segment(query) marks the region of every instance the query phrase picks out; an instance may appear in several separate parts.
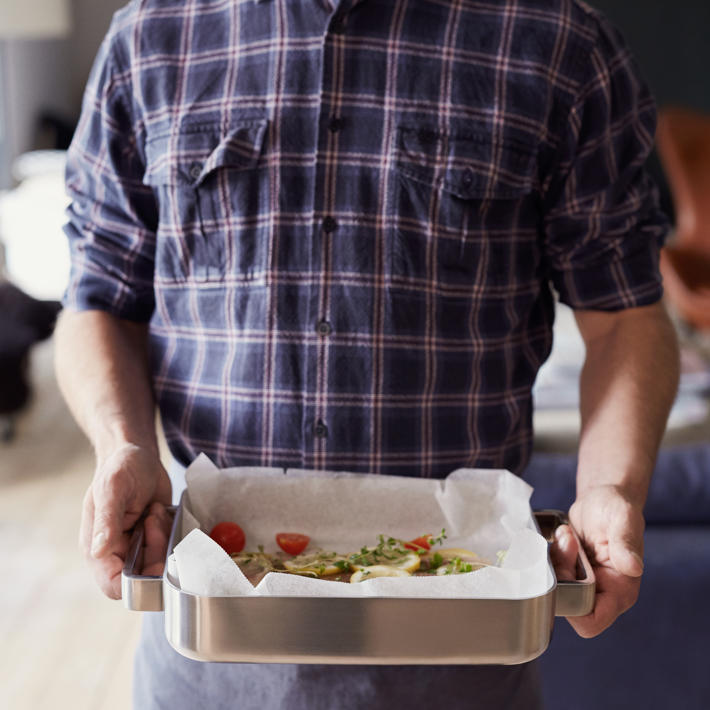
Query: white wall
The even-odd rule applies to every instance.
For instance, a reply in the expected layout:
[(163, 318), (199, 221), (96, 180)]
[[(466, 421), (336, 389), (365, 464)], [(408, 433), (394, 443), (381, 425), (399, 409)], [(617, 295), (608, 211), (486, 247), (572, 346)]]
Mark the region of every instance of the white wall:
[(5, 120), (7, 151), (11, 160), (19, 154), (33, 147), (37, 128), (36, 119), (41, 111), (49, 109), (63, 116), (72, 116), (74, 112), (69, 96), (69, 48), (67, 40), (13, 40), (5, 43), (1, 58), (5, 85)]
[(126, 4), (127, 0), (72, 0), (73, 12), (73, 32), (71, 40), (71, 60), (72, 64), (70, 92), (71, 98), (78, 110), (86, 81), (100, 43), (109, 26), (113, 13), (121, 7)]
[[(4, 135), (0, 152), (0, 188), (8, 183), (9, 165), (20, 154), (34, 148), (38, 115), (48, 109), (69, 120), (77, 120), (84, 87), (99, 44), (109, 25), (111, 17), (118, 8), (125, 4), (125, 0), (72, 0), (72, 33), (67, 39), (35, 40), (11, 40), (3, 43), (0, 53), (0, 88), (4, 84), (0, 108), (3, 112)], [(3, 167), (2, 153), (6, 159)]]

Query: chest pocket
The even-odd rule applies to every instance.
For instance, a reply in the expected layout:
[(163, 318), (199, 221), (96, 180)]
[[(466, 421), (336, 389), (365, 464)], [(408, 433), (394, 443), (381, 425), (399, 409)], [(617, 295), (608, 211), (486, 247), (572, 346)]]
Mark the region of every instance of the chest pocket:
[(491, 289), (503, 287), (524, 276), (519, 273), (521, 266), (533, 273), (536, 259), (534, 154), (521, 144), (496, 142), (489, 133), (454, 135), (421, 128), (399, 126), (395, 134), (392, 159), (393, 171), (389, 213), (393, 227), (389, 242), (389, 276), (393, 284), (408, 287), (424, 286), (438, 288), (481, 286)]
[(268, 213), (270, 196), (268, 169), (263, 154), (267, 125), (266, 118), (233, 123), (226, 131), (216, 124), (185, 126), (176, 134), (168, 134), (149, 139), (146, 145), (147, 169), (143, 181), (152, 187), (158, 199), (160, 210), (160, 219), (156, 249), (156, 278), (168, 280), (222, 281), (226, 278), (249, 283), (263, 278), (267, 268), (269, 234)]

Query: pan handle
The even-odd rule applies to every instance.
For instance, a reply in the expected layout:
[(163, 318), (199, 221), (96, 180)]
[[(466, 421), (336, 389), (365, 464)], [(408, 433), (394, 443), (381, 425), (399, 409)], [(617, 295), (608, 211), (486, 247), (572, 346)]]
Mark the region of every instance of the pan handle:
[(542, 534), (549, 542), (553, 541), (555, 529), (559, 526), (564, 524), (568, 525), (577, 542), (578, 552), (576, 579), (572, 581), (557, 581), (556, 590), (555, 615), (561, 617), (583, 616), (591, 613), (594, 607), (596, 586), (595, 574), (577, 533), (572, 526), (566, 514), (559, 510), (541, 510), (534, 513)]
[[(135, 524), (132, 534), (121, 577), (121, 587), (123, 604), (126, 608), (136, 611), (160, 611), (164, 609), (162, 588), (163, 576), (154, 576), (142, 575), (136, 571), (142, 568), (143, 558), (144, 526), (144, 515)], [(174, 514), (176, 508), (172, 506), (167, 508), (169, 513)]]

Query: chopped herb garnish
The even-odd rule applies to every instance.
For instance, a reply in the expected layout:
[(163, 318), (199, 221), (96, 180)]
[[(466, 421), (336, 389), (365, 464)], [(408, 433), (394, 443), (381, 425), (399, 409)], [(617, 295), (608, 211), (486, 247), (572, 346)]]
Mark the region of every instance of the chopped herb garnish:
[(436, 537), (430, 537), (430, 545), (434, 546), (433, 545), (437, 544), (441, 545), (447, 537), (446, 532), (444, 528), (442, 528), (441, 533)]

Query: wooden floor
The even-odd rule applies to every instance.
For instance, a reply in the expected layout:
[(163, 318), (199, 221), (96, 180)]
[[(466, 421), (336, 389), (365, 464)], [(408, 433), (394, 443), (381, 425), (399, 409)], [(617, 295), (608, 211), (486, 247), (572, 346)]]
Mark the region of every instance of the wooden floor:
[(34, 710), (45, 707), (78, 710), (130, 709), (132, 657), (137, 640), (141, 615), (105, 598), (92, 581), (76, 545), (81, 501), (94, 469), (91, 450), (63, 404), (52, 373), (52, 342), (39, 345), (33, 352), (32, 370), (35, 395), (31, 406), (18, 422), (16, 439), (10, 444), (0, 444), (0, 549), (3, 553), (0, 593), (0, 708), (11, 710)]

